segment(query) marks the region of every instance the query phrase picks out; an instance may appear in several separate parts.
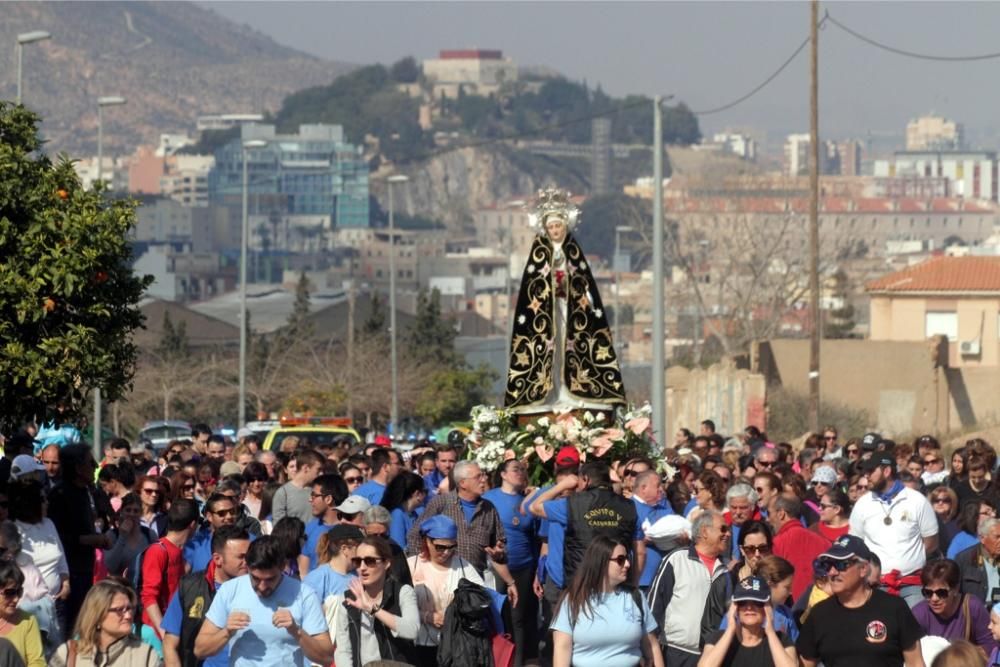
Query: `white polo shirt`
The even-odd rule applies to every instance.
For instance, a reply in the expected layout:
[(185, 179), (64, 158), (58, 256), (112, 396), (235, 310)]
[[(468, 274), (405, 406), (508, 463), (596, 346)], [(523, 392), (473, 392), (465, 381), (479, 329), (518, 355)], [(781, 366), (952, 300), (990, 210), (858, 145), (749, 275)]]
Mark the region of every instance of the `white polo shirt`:
[[(935, 514), (926, 496), (905, 486), (889, 503), (885, 503), (872, 492), (866, 493), (858, 499), (851, 513), (849, 530), (850, 534), (861, 537), (867, 545), (881, 560), (883, 574), (896, 570), (903, 576), (920, 570), (926, 564), (926, 553), (922, 539), (938, 535), (938, 524)], [(892, 521), (887, 525), (887, 517)]]

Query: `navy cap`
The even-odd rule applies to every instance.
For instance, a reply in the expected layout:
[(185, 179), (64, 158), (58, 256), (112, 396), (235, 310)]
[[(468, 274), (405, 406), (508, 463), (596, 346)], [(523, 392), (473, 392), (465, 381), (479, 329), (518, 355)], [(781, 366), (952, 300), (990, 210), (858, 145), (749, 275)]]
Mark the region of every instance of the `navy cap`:
[(733, 591), (732, 598), (732, 602), (752, 601), (750, 602), (766, 603), (770, 601), (771, 595), (770, 589), (767, 583), (763, 578), (756, 576), (750, 576), (740, 581)]
[(870, 432), (863, 437), (861, 444), (862, 451), (875, 451), (878, 442), (882, 440), (882, 436), (878, 433)]
[(845, 560), (851, 558), (857, 558), (866, 561), (870, 561), (873, 555), (862, 539), (853, 535), (844, 535), (836, 540), (827, 550), (818, 557), (818, 559)]

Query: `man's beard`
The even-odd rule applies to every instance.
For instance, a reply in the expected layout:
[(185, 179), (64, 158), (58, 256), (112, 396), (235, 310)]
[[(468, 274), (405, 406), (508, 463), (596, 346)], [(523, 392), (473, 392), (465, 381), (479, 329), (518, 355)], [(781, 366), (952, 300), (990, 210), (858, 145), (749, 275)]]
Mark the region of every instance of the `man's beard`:
[(890, 484), (890, 480), (886, 477), (883, 477), (876, 485), (871, 486), (871, 490), (877, 493), (883, 493)]

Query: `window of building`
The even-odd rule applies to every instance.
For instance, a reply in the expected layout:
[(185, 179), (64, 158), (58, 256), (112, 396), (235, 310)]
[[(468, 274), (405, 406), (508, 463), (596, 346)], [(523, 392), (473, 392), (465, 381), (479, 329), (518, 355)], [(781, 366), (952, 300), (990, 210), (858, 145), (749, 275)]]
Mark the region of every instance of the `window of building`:
[(938, 335), (946, 335), (949, 341), (957, 341), (958, 324), (957, 312), (931, 311), (925, 312), (925, 337), (928, 338)]

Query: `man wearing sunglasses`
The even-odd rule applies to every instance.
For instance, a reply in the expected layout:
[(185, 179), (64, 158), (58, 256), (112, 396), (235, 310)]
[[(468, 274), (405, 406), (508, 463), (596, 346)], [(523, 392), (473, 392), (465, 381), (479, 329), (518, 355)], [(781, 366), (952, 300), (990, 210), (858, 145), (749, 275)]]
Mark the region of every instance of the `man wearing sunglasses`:
[[(341, 476), (334, 474), (326, 474), (318, 476), (313, 482), (311, 493), (311, 507), (314, 517), (305, 527), (306, 539), (300, 558), (300, 573), (303, 577), (317, 567), (317, 547), (320, 536), (339, 523), (337, 506), (346, 500), (349, 494), (346, 482)], [(308, 562), (303, 564), (303, 556)]]
[(214, 532), (224, 526), (235, 525), (239, 512), (236, 500), (228, 496), (218, 492), (211, 495), (205, 505), (204, 516), (205, 523), (184, 546), (184, 557), (192, 571), (202, 570), (208, 567), (212, 557), (211, 545)]
[(904, 667), (925, 667), (919, 641), (924, 633), (904, 600), (869, 585), (868, 580), (872, 555), (864, 541), (852, 534), (838, 538), (818, 559), (817, 570), (826, 570), (833, 596), (813, 607), (801, 630), (796, 645), (802, 664), (806, 667), (814, 667), (821, 662), (827, 667)]

